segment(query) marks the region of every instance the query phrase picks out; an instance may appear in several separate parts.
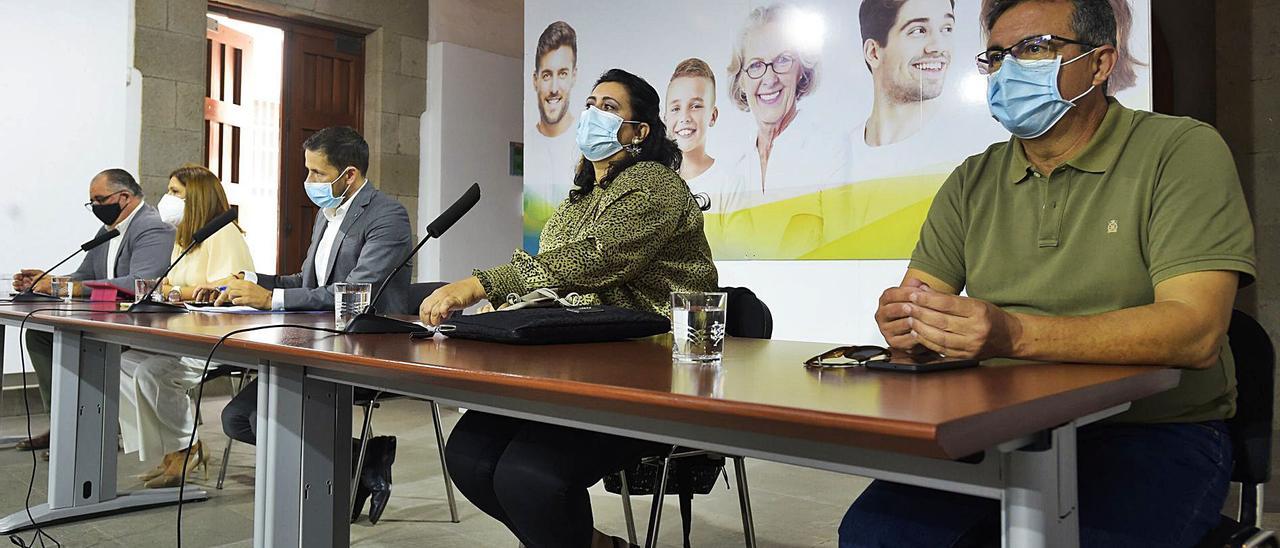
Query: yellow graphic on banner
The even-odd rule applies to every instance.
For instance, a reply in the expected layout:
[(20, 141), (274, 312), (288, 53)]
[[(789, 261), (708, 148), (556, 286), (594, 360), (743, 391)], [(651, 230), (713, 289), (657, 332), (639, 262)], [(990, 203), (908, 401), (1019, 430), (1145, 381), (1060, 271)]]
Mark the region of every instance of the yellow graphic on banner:
[(706, 214), (706, 232), (714, 257), (719, 260), (860, 259), (909, 259), (933, 198), (947, 175), (940, 173), (862, 181), (725, 213)]

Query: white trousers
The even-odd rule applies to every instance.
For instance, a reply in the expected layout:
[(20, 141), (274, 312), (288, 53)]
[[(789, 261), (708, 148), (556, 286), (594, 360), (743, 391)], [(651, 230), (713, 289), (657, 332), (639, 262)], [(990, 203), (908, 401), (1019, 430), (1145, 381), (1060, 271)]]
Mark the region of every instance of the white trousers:
[(139, 452), (139, 460), (146, 461), (159, 458), (166, 454), (186, 448), (194, 431), (194, 403), (187, 392), (199, 384), (204, 361), (186, 357), (182, 358), (133, 350), (121, 354), (119, 419), (125, 452)]

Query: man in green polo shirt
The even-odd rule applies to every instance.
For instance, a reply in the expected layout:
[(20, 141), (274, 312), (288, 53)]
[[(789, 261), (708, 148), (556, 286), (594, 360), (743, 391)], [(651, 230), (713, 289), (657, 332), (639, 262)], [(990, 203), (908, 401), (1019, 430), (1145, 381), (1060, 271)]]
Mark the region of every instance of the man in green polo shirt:
[[(1251, 283), (1255, 274), (1252, 227), (1230, 151), (1213, 127), (1193, 120), (1131, 110), (1106, 95), (1106, 81), (1117, 60), (1115, 19), (1108, 0), (991, 0), (983, 22), (990, 40), (978, 63), (987, 75), (990, 112), (1015, 136), (962, 163), (943, 185), (933, 203), (902, 285), (883, 292), (875, 318), (890, 346), (909, 351), (930, 350), (951, 357), (1005, 357), (1063, 362), (1170, 365), (1185, 368), (1179, 387), (1134, 403), (1128, 413), (1078, 431), (1078, 492), (1082, 546), (1191, 546), (1217, 524), (1232, 466), (1231, 449), (1223, 421), (1235, 412), (1234, 364), (1225, 336), (1237, 287)], [(852, 505), (840, 528), (842, 548), (869, 546), (984, 546), (999, 537), (999, 501), (876, 481)]]

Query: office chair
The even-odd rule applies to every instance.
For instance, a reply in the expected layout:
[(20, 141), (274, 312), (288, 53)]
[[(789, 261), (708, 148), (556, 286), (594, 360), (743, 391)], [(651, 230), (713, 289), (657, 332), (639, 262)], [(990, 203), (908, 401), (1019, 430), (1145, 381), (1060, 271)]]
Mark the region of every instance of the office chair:
[[(746, 548), (756, 548), (756, 541), (744, 457), (720, 454), (708, 451), (690, 449), (672, 446), (667, 455), (643, 459), (636, 470), (657, 469), (646, 542), (647, 547), (656, 546), (661, 519), (663, 499), (668, 490), (668, 481), (674, 468), (681, 484), (677, 493), (681, 498), (681, 510), (685, 547), (689, 547), (690, 508), (694, 485), (689, 485), (697, 477), (704, 478), (722, 473), (724, 458), (733, 460)], [(769, 308), (748, 288), (727, 287), (717, 290), (728, 293), (727, 304), (726, 334), (733, 337), (769, 339), (772, 335), (773, 321)], [(628, 471), (624, 471), (606, 478), (605, 489), (622, 495), (629, 543), (637, 544), (628, 479)], [(679, 470), (682, 465), (691, 469)]]
[[(248, 378), (251, 372), (244, 368), (222, 364), (218, 364), (206, 373), (201, 382), (203, 384), (222, 377), (228, 377), (233, 379), (234, 385), (232, 397), (238, 394), (248, 382)], [(216, 484), (216, 490), (222, 490), (228, 468), (230, 453), (234, 439), (228, 437), (222, 453), (222, 460)]]
[[(363, 471), (368, 444), (371, 434), (371, 428), (374, 410), (380, 407), (380, 401), (390, 398), (399, 398), (404, 396), (384, 394), (386, 393), (356, 389), (354, 404), (364, 409), (363, 422), (359, 439), (360, 447), (357, 455), (353, 477), (357, 483)], [(424, 400), (430, 404), (433, 423), (451, 519), (454, 524), (459, 522), (454, 492), (445, 457), (445, 443), (438, 404), (431, 400)], [(447, 285), (443, 282), (431, 282), (429, 283), (412, 283), (409, 287), (409, 302), (415, 312), (418, 304), (439, 287)], [(357, 490), (354, 483), (351, 492), (350, 508), (353, 512)]]
[(1261, 524), (1263, 513), (1263, 487), (1270, 477), (1273, 408), (1274, 402), (1275, 350), (1267, 333), (1255, 319), (1241, 311), (1234, 309), (1228, 331), (1229, 346), (1234, 357), (1237, 386), (1236, 416), (1226, 420), (1230, 434), (1234, 459), (1231, 481), (1240, 484), (1239, 511), (1234, 519), (1224, 515), (1216, 528), (1198, 544), (1198, 548), (1236, 548), (1269, 546), (1280, 548), (1280, 542), (1273, 531), (1263, 530)]

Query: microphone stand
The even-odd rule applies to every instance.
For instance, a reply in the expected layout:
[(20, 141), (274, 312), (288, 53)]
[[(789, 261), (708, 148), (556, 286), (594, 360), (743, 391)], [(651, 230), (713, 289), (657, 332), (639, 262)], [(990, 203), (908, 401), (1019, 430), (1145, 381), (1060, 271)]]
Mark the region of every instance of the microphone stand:
[(427, 233), (390, 274), (364, 311), (352, 319), (348, 324), (345, 333), (352, 334), (427, 333), (430, 329), (415, 323), (377, 315), (376, 307), (382, 294), (395, 277), (427, 242), (433, 238), (437, 239), (473, 207), (479, 201), (481, 193), (479, 185), (474, 182), (463, 195), (427, 226)]
[(142, 299), (134, 303), (126, 311), (130, 313), (140, 312), (151, 313), (189, 313), (184, 305), (180, 305), (152, 300), (153, 295), (162, 285), (163, 281), (183, 257), (199, 242), (194, 241), (189, 244), (156, 281), (155, 285), (144, 295)]
[(49, 273), (62, 265), (81, 252), (82, 250), (78, 249), (33, 280), (30, 287), (21, 293), (12, 297), (10, 302), (19, 303), (56, 302), (62, 302), (63, 299), (50, 295), (34, 292), (34, 288), (38, 282), (46, 277)]
[(121, 235), (119, 230), (113, 228), (85, 243), (77, 250), (50, 268), (41, 273), (33, 282), (27, 290), (11, 298), (9, 302), (18, 303), (51, 302), (60, 302), (63, 300), (55, 296), (35, 293), (34, 288), (37, 283), (59, 267), (81, 252), (87, 252)]
[(405, 259), (391, 273), (370, 302), (365, 311), (356, 316), (348, 323), (345, 332), (349, 334), (421, 333), (429, 332), (428, 328), (415, 323), (377, 315), (375, 306), (382, 294), (396, 276), (416, 253), (433, 237), (430, 233), (410, 251)]

